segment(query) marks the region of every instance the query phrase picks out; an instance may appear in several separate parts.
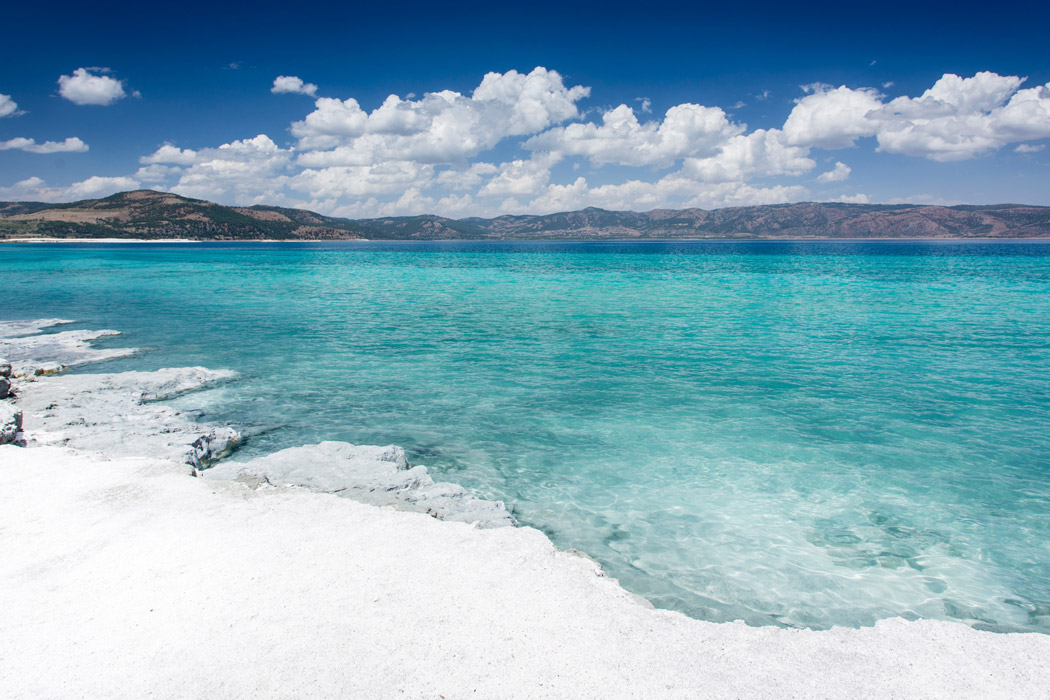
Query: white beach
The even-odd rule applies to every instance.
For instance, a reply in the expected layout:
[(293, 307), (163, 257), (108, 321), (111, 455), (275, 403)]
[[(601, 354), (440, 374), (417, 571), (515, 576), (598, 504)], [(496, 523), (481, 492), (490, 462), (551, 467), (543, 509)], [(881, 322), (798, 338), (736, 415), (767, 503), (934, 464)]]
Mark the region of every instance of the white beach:
[[(89, 330), (34, 336), (51, 322), (1, 326), (0, 353), (12, 360), (28, 446), (0, 445), (0, 468), (5, 487), (0, 495), (0, 687), (9, 698), (138, 697), (181, 698), (383, 697), (433, 698), (964, 697), (1050, 698), (1050, 635), (997, 634), (950, 622), (885, 620), (870, 628), (815, 631), (704, 622), (653, 608), (621, 587), (588, 558), (556, 549), (543, 533), (528, 527), (478, 527), (484, 523), (443, 521), (448, 515), (495, 508), (399, 462), (394, 448), (310, 448), (298, 453), (300, 471), (358, 480), (357, 470), (375, 462), (395, 472), (344, 488), (335, 483), (299, 483), (293, 469), (268, 473), (264, 456), (252, 470), (219, 461), (230, 479), (192, 478), (237, 441), (233, 427), (201, 424), (163, 403), (150, 402), (230, 378), (229, 372), (194, 368), (102, 375), (41, 374), (117, 355), (119, 350), (92, 351)], [(402, 508), (379, 507), (313, 489), (359, 491), (354, 497)]]

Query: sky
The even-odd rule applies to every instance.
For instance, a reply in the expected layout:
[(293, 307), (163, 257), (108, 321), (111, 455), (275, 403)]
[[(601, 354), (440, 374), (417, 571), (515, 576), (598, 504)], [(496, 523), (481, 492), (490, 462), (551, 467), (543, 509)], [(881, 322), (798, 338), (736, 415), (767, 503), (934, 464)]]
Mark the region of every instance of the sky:
[(38, 3), (6, 8), (0, 67), (0, 200), (72, 201), (146, 187), (234, 205), (273, 204), (356, 218), (429, 213), (457, 217), (566, 211), (592, 206), (620, 210), (736, 206), (801, 201), (957, 204), (1021, 203), (1050, 205), (1050, 69), (1045, 37), (1050, 6), (1008, 1), (971, 8), (961, 4), (729, 3), (344, 3), (332, 6), (277, 3), (86, 4)]

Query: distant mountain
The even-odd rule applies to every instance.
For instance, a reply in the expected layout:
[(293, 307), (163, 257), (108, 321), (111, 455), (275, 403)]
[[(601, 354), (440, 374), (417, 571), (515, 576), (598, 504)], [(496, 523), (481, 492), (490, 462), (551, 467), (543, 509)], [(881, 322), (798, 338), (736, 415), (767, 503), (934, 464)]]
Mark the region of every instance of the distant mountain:
[(655, 239), (731, 238), (756, 239), (835, 238), (949, 238), (964, 237), (1029, 238), (1050, 237), (1050, 207), (1011, 204), (975, 206), (878, 205), (831, 203), (800, 203), (715, 209), (654, 210), (646, 213), (609, 211), (595, 208), (554, 214), (451, 219), (430, 215), (354, 220), (329, 217), (305, 210), (268, 206), (232, 207), (150, 190), (137, 190), (100, 199), (61, 204), (30, 202), (0, 202), (0, 238), (39, 237), (80, 238), (186, 238), (204, 240), (325, 240), (378, 239), (396, 240)]

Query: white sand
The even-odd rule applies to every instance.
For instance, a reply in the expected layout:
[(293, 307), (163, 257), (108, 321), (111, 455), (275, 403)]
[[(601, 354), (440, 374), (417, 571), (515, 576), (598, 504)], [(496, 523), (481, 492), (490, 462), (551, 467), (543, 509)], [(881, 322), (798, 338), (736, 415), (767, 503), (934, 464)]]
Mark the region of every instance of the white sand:
[[(1050, 698), (1050, 634), (988, 634), (954, 622), (886, 620), (871, 628), (815, 632), (706, 623), (652, 608), (625, 591), (588, 559), (556, 550), (543, 534), (530, 528), (484, 529), (375, 506), (295, 487), (191, 478), (190, 466), (110, 447), (109, 437), (88, 449), (45, 446), (47, 431), (32, 431), (37, 412), (26, 410), (29, 448), (0, 447), (0, 698), (642, 698), (755, 697)], [(34, 394), (65, 396), (79, 376), (19, 379), (20, 402), (32, 403)], [(102, 375), (124, 395), (129, 381), (145, 395), (187, 370), (165, 370), (174, 376)], [(132, 402), (118, 419), (129, 424), (142, 419)]]
[(482, 530), (297, 489), (249, 486), (188, 478), (188, 467), (142, 459), (102, 462), (61, 449), (0, 447), (0, 552), (0, 685), (6, 698), (285, 698), (289, 697), (406, 698), (987, 697), (1037, 698), (1050, 695), (1050, 636), (977, 632), (959, 624), (892, 620), (867, 629), (812, 632), (705, 623), (640, 605), (588, 560), (557, 551), (540, 532), (527, 528)]

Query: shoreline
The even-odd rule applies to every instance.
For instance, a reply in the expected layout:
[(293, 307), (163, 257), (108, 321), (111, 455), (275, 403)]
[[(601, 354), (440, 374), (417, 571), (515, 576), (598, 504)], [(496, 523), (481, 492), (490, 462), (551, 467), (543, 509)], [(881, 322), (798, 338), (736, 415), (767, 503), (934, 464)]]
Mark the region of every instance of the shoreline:
[[(231, 427), (202, 423), (157, 401), (233, 379), (228, 371), (191, 368), (99, 375), (60, 373), (64, 368), (131, 354), (133, 349), (95, 349), (90, 341), (117, 331), (38, 332), (67, 321), (50, 319), (17, 325), (18, 344), (0, 334), (0, 355), (17, 348), (15, 388), (29, 447), (0, 446), (0, 473), (6, 482), (0, 519), (0, 593), (12, 614), (0, 624), (0, 679), (15, 697), (106, 695), (119, 684), (127, 695), (171, 697), (404, 696), (413, 697), (829, 697), (887, 696), (1036, 697), (1050, 687), (1050, 634), (981, 632), (958, 622), (882, 620), (872, 627), (815, 631), (704, 622), (648, 605), (607, 577), (593, 560), (557, 549), (544, 534), (529, 527), (482, 527), (482, 519), (438, 522), (437, 498), (468, 500), (473, 496), (433, 484), (392, 447), (359, 447), (344, 463), (370, 474), (357, 489), (382, 495), (377, 505), (340, 496), (344, 483), (316, 483), (316, 477), (347, 479), (348, 469), (317, 469), (337, 464), (348, 448), (293, 448), (245, 463), (221, 461), (240, 438)], [(442, 487), (411, 504), (385, 502), (384, 493)]]
[(423, 244), (446, 243), (490, 243), (495, 244), (518, 243), (609, 243), (650, 242), (654, 243), (699, 242), (896, 242), (914, 241), (919, 242), (1005, 242), (1009, 243), (1038, 242), (1050, 242), (1050, 236), (1023, 238), (984, 236), (946, 236), (942, 237), (805, 237), (783, 238), (759, 237), (659, 238), (530, 238), (498, 239), (305, 239), (146, 239), (124, 238), (40, 238), (0, 239), (0, 243), (47, 243), (52, 244), (75, 243), (100, 243), (107, 244), (144, 243), (167, 244), (181, 243), (190, 244), (267, 243), (300, 243), (304, 244), (325, 243), (342, 243), (346, 244), (365, 243), (419, 243)]

